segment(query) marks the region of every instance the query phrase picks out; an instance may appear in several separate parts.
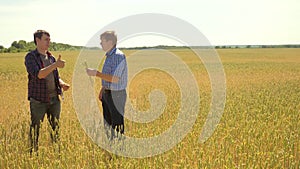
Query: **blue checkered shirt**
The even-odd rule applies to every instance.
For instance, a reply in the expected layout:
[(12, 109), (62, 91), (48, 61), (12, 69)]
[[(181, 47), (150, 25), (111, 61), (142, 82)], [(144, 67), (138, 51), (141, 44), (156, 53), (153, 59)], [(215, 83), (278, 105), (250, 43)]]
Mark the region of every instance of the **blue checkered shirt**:
[(128, 71), (126, 59), (125, 55), (119, 49), (115, 48), (113, 48), (110, 52), (106, 53), (106, 58), (103, 66), (102, 71), (103, 74), (107, 74), (113, 76), (119, 77), (119, 81), (117, 83), (113, 83), (106, 81), (102, 79), (102, 86), (107, 89), (112, 90), (121, 90), (126, 89), (127, 85)]

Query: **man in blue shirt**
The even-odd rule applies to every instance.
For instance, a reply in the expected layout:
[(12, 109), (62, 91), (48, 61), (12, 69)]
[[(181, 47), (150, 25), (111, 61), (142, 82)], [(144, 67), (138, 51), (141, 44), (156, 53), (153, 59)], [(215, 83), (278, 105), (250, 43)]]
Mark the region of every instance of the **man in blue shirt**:
[(98, 77), (102, 79), (102, 87), (99, 94), (99, 98), (102, 102), (103, 113), (104, 119), (104, 124), (106, 128), (111, 128), (111, 135), (110, 139), (113, 139), (115, 135), (115, 131), (117, 134), (124, 134), (124, 113), (127, 94), (126, 93), (127, 81), (128, 75), (128, 71), (126, 59), (125, 55), (116, 47), (117, 37), (114, 31), (106, 31), (100, 35), (101, 44), (102, 48), (106, 53), (106, 58), (103, 66), (102, 73), (94, 69), (87, 68), (87, 74), (90, 76), (94, 76)]

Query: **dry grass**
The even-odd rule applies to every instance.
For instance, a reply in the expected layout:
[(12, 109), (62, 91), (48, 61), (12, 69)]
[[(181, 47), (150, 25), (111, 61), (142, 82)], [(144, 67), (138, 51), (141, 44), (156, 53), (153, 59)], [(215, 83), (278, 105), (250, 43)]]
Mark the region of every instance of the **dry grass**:
[[(0, 114), (0, 168), (295, 168), (299, 168), (300, 154), (299, 128), (300, 124), (300, 49), (222, 49), (218, 51), (226, 72), (227, 93), (225, 110), (220, 123), (213, 136), (203, 144), (198, 143), (198, 139), (207, 114), (209, 109), (211, 91), (208, 75), (201, 61), (188, 49), (171, 51), (182, 58), (189, 67), (196, 78), (201, 98), (200, 107), (200, 112), (192, 129), (183, 140), (172, 149), (162, 154), (151, 157), (137, 159), (118, 156), (107, 152), (92, 142), (82, 129), (75, 113), (71, 91), (65, 93), (65, 99), (62, 103), (61, 124), (61, 151), (60, 156), (53, 150), (48, 133), (49, 125), (44, 121), (41, 131), (39, 156), (30, 157), (27, 151), (27, 138), (29, 127), (29, 105), (27, 99), (27, 77), (24, 64), (25, 53), (11, 54), (0, 54), (0, 87), (1, 91)], [(142, 111), (147, 110), (150, 106), (148, 95), (152, 89), (159, 89), (165, 92), (167, 100), (165, 112), (156, 120), (150, 123), (142, 124), (125, 120), (128, 135), (134, 137), (149, 137), (159, 134), (170, 127), (176, 119), (180, 104), (178, 86), (173, 78), (164, 72), (157, 70), (151, 70), (137, 75), (130, 83), (129, 90), (130, 100), (135, 102), (136, 108)], [(79, 52), (61, 52), (62, 56), (67, 62), (66, 68), (60, 70), (61, 77), (68, 83), (72, 82), (73, 69)], [(128, 57), (135, 51), (125, 51)], [(54, 52), (55, 56), (60, 52)]]

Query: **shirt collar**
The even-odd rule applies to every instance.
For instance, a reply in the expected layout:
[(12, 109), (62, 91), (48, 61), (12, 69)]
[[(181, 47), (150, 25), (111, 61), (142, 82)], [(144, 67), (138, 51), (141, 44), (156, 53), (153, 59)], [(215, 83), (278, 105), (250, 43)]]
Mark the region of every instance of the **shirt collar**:
[[(38, 52), (37, 47), (34, 51), (35, 55), (37, 56), (42, 55)], [(47, 55), (50, 56), (52, 56), (51, 52), (47, 51)]]
[(114, 54), (115, 53), (117, 48), (115, 46), (112, 50), (107, 53), (106, 52), (106, 56), (110, 56)]

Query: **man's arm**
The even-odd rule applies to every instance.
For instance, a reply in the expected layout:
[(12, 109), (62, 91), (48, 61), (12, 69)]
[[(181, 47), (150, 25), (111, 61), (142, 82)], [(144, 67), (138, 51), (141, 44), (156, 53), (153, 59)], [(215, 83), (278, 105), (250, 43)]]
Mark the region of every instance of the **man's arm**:
[(109, 74), (104, 74), (98, 71), (97, 72), (96, 76), (99, 77), (104, 80), (112, 83), (118, 83), (119, 79), (119, 77), (115, 76), (107, 75)]
[(94, 69), (88, 68), (86, 70), (88, 75), (90, 76), (94, 76), (99, 77), (104, 80), (108, 82), (114, 83), (118, 83), (120, 78), (123, 71), (127, 66), (126, 59), (125, 61), (125, 56), (121, 55), (115, 55), (118, 56), (114, 61), (112, 67), (114, 68), (110, 71), (115, 73), (112, 74), (114, 75), (107, 74), (103, 74), (103, 73), (98, 71)]
[(57, 61), (46, 67), (41, 69), (40, 70), (38, 74), (38, 78), (41, 79), (42, 79), (48, 76), (51, 72), (57, 68), (62, 68), (64, 67), (65, 61), (63, 60), (61, 60), (61, 56), (60, 54), (57, 60)]
[(104, 74), (94, 69), (88, 68), (86, 70), (88, 75), (91, 76), (95, 76), (100, 78), (106, 81), (113, 83), (118, 83), (118, 82), (120, 78), (116, 76), (112, 76), (107, 74)]

